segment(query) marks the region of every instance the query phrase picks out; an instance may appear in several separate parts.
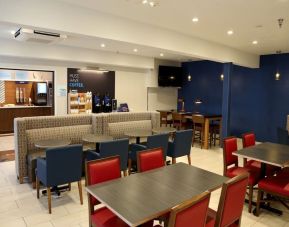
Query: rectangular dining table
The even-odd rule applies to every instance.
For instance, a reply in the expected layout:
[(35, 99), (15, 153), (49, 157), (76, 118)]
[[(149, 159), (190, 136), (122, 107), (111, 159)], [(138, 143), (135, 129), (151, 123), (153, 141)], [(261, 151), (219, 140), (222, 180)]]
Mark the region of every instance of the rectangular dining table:
[(212, 191), (217, 189), (222, 186), (222, 184), (228, 180), (228, 178), (184, 163), (178, 163), (173, 165), (163, 167), (153, 170), (141, 173), (134, 174), (127, 177), (122, 178), (99, 184), (86, 187), (87, 192), (96, 198), (100, 201), (120, 218), (130, 226), (137, 226), (149, 221), (169, 212), (171, 208), (205, 191)]

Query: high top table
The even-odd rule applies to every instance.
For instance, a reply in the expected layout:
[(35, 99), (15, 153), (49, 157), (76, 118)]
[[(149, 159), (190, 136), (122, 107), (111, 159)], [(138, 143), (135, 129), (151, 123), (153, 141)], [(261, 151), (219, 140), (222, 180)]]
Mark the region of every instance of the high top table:
[(222, 184), (228, 180), (228, 178), (184, 163), (178, 163), (173, 165), (163, 167), (153, 170), (141, 173), (134, 174), (127, 177), (121, 178), (95, 185), (87, 186), (86, 188), (87, 192), (100, 201), (120, 218), (130, 226), (137, 226), (156, 218), (169, 212), (171, 208), (191, 198), (200, 194), (205, 191), (213, 191), (222, 186)]

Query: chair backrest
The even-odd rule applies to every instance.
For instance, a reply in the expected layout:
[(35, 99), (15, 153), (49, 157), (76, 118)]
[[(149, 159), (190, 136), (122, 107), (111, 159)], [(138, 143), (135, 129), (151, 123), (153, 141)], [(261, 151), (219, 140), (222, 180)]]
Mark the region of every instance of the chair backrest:
[(163, 167), (165, 164), (163, 157), (163, 149), (161, 148), (155, 148), (153, 149), (141, 151), (137, 153), (137, 162), (138, 172), (142, 172), (150, 170), (161, 167)]
[(194, 124), (204, 124), (205, 123), (205, 119), (203, 115), (197, 114), (193, 114), (192, 116), (192, 120)]
[(248, 173), (234, 177), (227, 182), (223, 184), (220, 200), (219, 204), (216, 218), (215, 227), (224, 227), (231, 226), (231, 224), (238, 222), (239, 225), (243, 209), (245, 198), (248, 181), (249, 175)]
[(160, 111), (160, 119), (163, 120), (167, 120), (168, 114), (168, 112), (166, 111)]
[(54, 148), (50, 148), (46, 150), (47, 172), (47, 181), (48, 185), (52, 184), (55, 185), (59, 185), (71, 182), (79, 181), (81, 179), (82, 171), (82, 155), (83, 151), (82, 149), (82, 145), (78, 144), (74, 145), (70, 145), (61, 147)]
[(99, 147), (100, 157), (103, 158), (119, 155), (117, 156), (120, 156), (121, 168), (121, 170), (125, 170), (127, 169), (128, 157), (129, 143), (129, 139), (118, 139), (118, 140), (103, 142), (100, 143)]
[(233, 152), (237, 151), (237, 141), (236, 137), (228, 137), (223, 140), (223, 152), (224, 170), (224, 174), (226, 171), (228, 166), (235, 164), (237, 167), (238, 165), (238, 160), (237, 156), (233, 155)]
[(250, 147), (250, 146), (254, 146), (255, 144), (255, 134), (252, 132), (247, 132), (249, 133), (242, 134), (242, 138), (243, 148)]
[(173, 148), (174, 146), (173, 152), (174, 152), (173, 156), (176, 157), (180, 157), (185, 155), (189, 155), (190, 153), (192, 141), (192, 129), (187, 129), (189, 130), (181, 130), (176, 132), (175, 135), (173, 143)]
[[(115, 156), (113, 157), (112, 157), (90, 161), (86, 162), (85, 170), (86, 174), (86, 184), (87, 186), (96, 184), (111, 180), (116, 179), (121, 177), (120, 162), (120, 158), (119, 156)], [(94, 197), (90, 196), (90, 201), (89, 199), (91, 210), (94, 205), (95, 205), (99, 203)]]
[(160, 146), (163, 150), (164, 158), (166, 157), (168, 145), (169, 135), (168, 133), (163, 133), (165, 134), (158, 134), (150, 136), (147, 139), (147, 149), (159, 148)]
[(183, 115), (177, 112), (172, 112), (172, 119), (174, 123), (176, 121), (179, 122), (183, 120)]
[(209, 192), (205, 192), (175, 207), (171, 210), (168, 226), (169, 227), (181, 227), (190, 226), (199, 227), (203, 227), (205, 226), (208, 209), (210, 197), (210, 193)]
[(281, 128), (277, 128), (277, 135), (278, 143), (280, 144), (289, 145), (289, 138), (288, 131), (285, 129)]

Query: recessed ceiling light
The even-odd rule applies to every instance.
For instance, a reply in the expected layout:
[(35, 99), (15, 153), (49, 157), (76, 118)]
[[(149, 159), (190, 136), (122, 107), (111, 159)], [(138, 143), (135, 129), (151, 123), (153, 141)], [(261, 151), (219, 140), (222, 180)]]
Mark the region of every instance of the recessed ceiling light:
[(197, 22), (200, 20), (196, 17), (195, 16), (192, 20), (192, 22), (196, 23)]
[(163, 57), (165, 55), (162, 53), (160, 53), (160, 56)]
[(15, 31), (13, 30), (10, 32), (13, 36), (15, 33)]
[(138, 52), (138, 49), (136, 48), (132, 50), (135, 52)]
[(148, 0), (143, 0), (142, 3), (143, 4), (147, 4), (148, 2)]
[(253, 41), (252, 42), (253, 46), (254, 45), (258, 44), (258, 42), (259, 41), (255, 40)]
[(103, 42), (100, 46), (103, 48), (106, 47), (106, 46)]
[(229, 35), (233, 35), (234, 33), (234, 31), (232, 30), (228, 30), (227, 33)]
[(156, 6), (155, 2), (151, 1), (150, 3), (149, 1), (149, 5), (152, 7), (155, 7)]

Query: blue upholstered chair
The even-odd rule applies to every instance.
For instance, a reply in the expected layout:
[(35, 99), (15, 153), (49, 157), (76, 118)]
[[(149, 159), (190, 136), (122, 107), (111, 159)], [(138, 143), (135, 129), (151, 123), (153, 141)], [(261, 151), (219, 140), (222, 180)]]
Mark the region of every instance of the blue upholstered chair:
[(124, 175), (126, 176), (127, 174), (128, 154), (129, 146), (129, 139), (119, 139), (117, 140), (105, 142), (101, 142), (99, 145), (99, 153), (98, 153), (94, 151), (88, 151), (87, 158), (88, 160), (92, 160), (109, 157), (118, 155), (119, 157), (120, 155), (121, 165), (121, 171), (122, 169)]
[(40, 181), (47, 189), (48, 205), (49, 213), (51, 213), (51, 188), (58, 185), (69, 184), (72, 182), (78, 182), (79, 193), (80, 199), (81, 204), (83, 204), (82, 189), (81, 183), (82, 169), (82, 145), (71, 145), (67, 146), (47, 149), (46, 152), (46, 158), (37, 158), (36, 182), (37, 194), (37, 198), (39, 198)]
[(132, 166), (132, 162), (136, 162), (137, 160), (137, 154), (139, 151), (146, 150), (150, 149), (157, 148), (161, 147), (163, 149), (164, 159), (165, 161), (166, 157), (167, 151), (168, 146), (169, 134), (166, 133), (162, 134), (158, 134), (150, 136), (147, 137), (147, 141), (146, 143), (138, 144), (131, 144), (130, 147), (129, 157), (128, 166), (129, 174)]
[(185, 130), (177, 131), (174, 138), (173, 142), (169, 142), (168, 147), (167, 156), (168, 156), (172, 158), (172, 163), (175, 164), (176, 162), (176, 158), (181, 157), (186, 155), (188, 159), (188, 163), (191, 165), (190, 153), (192, 141), (192, 131), (190, 128), (189, 130)]

